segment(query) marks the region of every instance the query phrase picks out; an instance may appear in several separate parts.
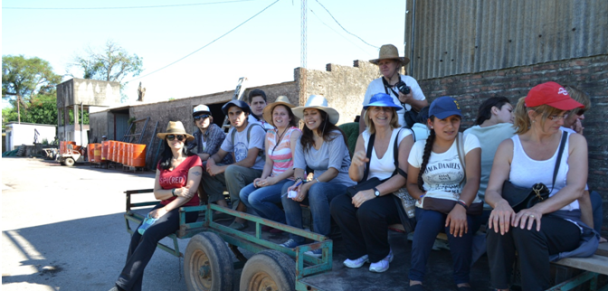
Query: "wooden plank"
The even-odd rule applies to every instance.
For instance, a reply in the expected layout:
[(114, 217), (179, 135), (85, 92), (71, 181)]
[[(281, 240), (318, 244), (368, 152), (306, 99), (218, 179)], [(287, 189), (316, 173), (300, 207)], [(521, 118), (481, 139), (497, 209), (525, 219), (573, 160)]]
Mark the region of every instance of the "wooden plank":
[(568, 258), (562, 259), (553, 263), (560, 265), (579, 269), (593, 272), (601, 274), (608, 275), (608, 257), (595, 255), (588, 258)]
[(608, 243), (600, 243), (597, 250), (596, 250), (595, 254), (599, 256), (601, 256), (608, 257)]

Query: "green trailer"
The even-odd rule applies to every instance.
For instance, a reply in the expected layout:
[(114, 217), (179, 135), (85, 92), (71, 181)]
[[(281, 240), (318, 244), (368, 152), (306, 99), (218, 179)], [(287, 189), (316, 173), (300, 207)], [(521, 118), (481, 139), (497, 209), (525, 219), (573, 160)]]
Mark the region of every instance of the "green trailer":
[[(241, 268), (240, 291), (263, 290), (318, 290), (302, 282), (303, 278), (332, 270), (332, 240), (325, 236), (213, 204), (199, 206), (180, 207), (180, 229), (168, 237), (174, 243), (168, 246), (160, 242), (157, 247), (177, 257), (184, 257), (184, 268), (187, 290), (233, 290), (233, 282), (234, 270)], [(262, 237), (262, 225), (269, 226), (282, 231), (304, 237), (313, 242), (290, 250)], [(127, 230), (131, 235), (136, 229), (131, 227), (130, 223), (140, 224), (146, 214), (136, 212), (137, 209), (156, 205), (158, 201), (132, 203), (132, 194), (152, 193), (153, 189), (126, 191), (126, 212), (124, 216)], [(225, 213), (231, 216), (243, 218), (256, 225), (253, 234), (233, 229), (214, 220), (214, 212)], [(185, 218), (188, 212), (203, 212), (202, 218), (192, 223), (186, 223)], [(184, 254), (179, 250), (178, 239), (190, 238)], [(304, 254), (306, 251), (322, 249), (323, 257), (317, 258)], [(248, 259), (242, 254), (239, 247), (255, 254)], [(235, 255), (238, 260), (234, 263), (230, 251)]]

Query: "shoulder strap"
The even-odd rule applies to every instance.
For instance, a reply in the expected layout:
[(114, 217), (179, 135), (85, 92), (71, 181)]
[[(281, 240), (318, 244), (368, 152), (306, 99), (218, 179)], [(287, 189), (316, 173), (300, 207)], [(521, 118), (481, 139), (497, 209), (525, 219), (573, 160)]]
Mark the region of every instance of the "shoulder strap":
[(561, 139), (555, 166), (554, 167), (553, 177), (552, 184), (551, 193), (553, 190), (557, 173), (558, 173), (561, 161), (562, 156), (565, 146), (566, 141), (568, 137), (568, 132), (566, 131), (562, 131), (562, 139)]
[(234, 147), (235, 141), (236, 128), (233, 127), (233, 128), (231, 132), (231, 139), (233, 147)]
[(393, 149), (394, 161), (395, 171), (393, 172), (393, 176), (397, 174), (399, 174), (405, 178), (407, 178), (407, 173), (401, 169), (399, 167), (399, 159), (398, 161), (399, 153), (399, 140), (401, 129), (402, 128), (400, 128), (395, 139)]
[(464, 175), (464, 177), (463, 182), (466, 181), (466, 170), (465, 157), (463, 141), (463, 133), (461, 133), (459, 132), (457, 137), (456, 139), (458, 154), (460, 163), (463, 169)]
[(360, 181), (366, 181), (369, 173), (369, 169), (371, 160), (371, 156), (373, 148), (373, 146), (375, 138), (375, 134), (371, 134), (373, 135), (370, 135), (367, 147), (366, 157), (368, 158), (368, 162), (366, 163), (366, 167), (365, 167), (363, 179)]

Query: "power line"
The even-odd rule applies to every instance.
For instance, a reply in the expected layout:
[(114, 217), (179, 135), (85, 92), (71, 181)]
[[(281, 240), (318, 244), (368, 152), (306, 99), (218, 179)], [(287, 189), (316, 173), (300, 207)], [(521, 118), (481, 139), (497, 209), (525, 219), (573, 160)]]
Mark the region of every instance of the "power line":
[(317, 0), (315, 0), (332, 18), (344, 31), (351, 35), (356, 37), (363, 42), (368, 45), (373, 47), (377, 49), (379, 49), (379, 47), (373, 45), (367, 42), (360, 37), (352, 33), (345, 29), (331, 13), (326, 7)]
[(150, 6), (134, 6), (112, 7), (74, 7), (70, 8), (48, 7), (2, 7), (2, 9), (23, 10), (100, 10), (123, 9), (137, 9), (158, 8), (177, 7), (198, 6), (207, 5), (222, 4), (226, 4), (240, 2), (244, 2), (253, 1), (255, 0), (234, 0), (232, 1), (215, 2), (201, 3), (177, 4), (158, 5)]
[(276, 1), (272, 3), (257, 13), (246, 20), (227, 32), (215, 39), (201, 47), (181, 58), (165, 66), (145, 75), (134, 78), (128, 81), (129, 82), (143, 78), (153, 74), (164, 69), (177, 63), (198, 52), (203, 49), (232, 32), (240, 27), (266, 10), (281, 0), (276, 0)]
[(337, 31), (326, 23), (311, 9), (312, 10), (310, 10), (317, 19), (324, 25), (333, 31), (338, 35), (345, 39), (347, 41), (352, 44), (358, 48), (362, 51), (366, 53), (368, 52), (366, 51), (358, 45)]

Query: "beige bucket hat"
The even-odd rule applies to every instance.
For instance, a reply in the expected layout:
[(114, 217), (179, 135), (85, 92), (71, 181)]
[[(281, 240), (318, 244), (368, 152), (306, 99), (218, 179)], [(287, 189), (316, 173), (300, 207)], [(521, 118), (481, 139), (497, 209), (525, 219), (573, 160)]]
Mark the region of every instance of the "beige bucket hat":
[(273, 121), (272, 120), (272, 112), (274, 108), (278, 105), (282, 105), (286, 106), (291, 109), (295, 107), (295, 105), (291, 104), (287, 96), (282, 95), (278, 97), (277, 97), (276, 101), (267, 105), (264, 109), (263, 112), (263, 119), (270, 124), (274, 125)]
[(406, 57), (400, 57), (398, 51), (397, 47), (391, 44), (385, 44), (387, 45), (382, 45), (379, 52), (379, 58), (370, 60), (370, 62), (377, 65), (380, 60), (389, 59), (393, 59), (398, 60), (403, 64), (401, 65), (406, 66), (410, 61), (410, 59)]
[(329, 122), (335, 125), (339, 120), (339, 112), (333, 108), (329, 107), (327, 101), (324, 96), (318, 95), (310, 95), (305, 105), (303, 106), (293, 108), (292, 111), (295, 116), (303, 120), (303, 111), (308, 108), (313, 108), (324, 111), (328, 114), (329, 118)]
[(157, 137), (164, 140), (166, 136), (171, 134), (176, 135), (185, 135), (187, 141), (193, 141), (195, 137), (187, 133), (183, 124), (181, 121), (170, 121), (167, 126), (166, 131), (162, 133), (157, 133)]

